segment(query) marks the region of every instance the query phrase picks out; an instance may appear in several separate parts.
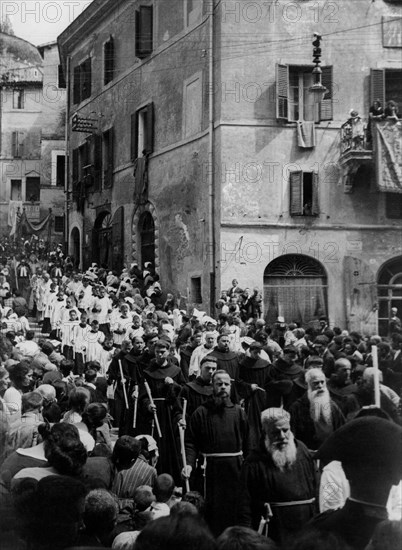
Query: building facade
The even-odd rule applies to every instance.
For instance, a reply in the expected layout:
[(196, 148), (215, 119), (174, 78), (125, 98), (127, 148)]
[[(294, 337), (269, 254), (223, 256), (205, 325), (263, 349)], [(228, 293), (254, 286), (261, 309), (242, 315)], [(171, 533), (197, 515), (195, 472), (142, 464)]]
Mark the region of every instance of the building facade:
[[(38, 48), (22, 39), (0, 32), (1, 55), (0, 80), (0, 126), (1, 145), (0, 160), (1, 183), (0, 188), (0, 231), (3, 236), (9, 235), (12, 228), (10, 219), (15, 217), (18, 208), (21, 215), (24, 210), (29, 224), (25, 224), (28, 237), (31, 233), (30, 225), (40, 237), (53, 242), (64, 243), (65, 197), (64, 189), (65, 173), (65, 90), (59, 79), (59, 56), (56, 42)], [(35, 230), (47, 219), (42, 229)]]
[[(173, 0), (123, 1), (92, 4), (59, 38), (59, 46), (69, 83), (68, 123), (69, 133), (69, 248), (84, 267), (94, 258), (109, 267), (121, 267), (124, 263), (154, 261), (164, 287), (180, 295), (186, 304), (212, 310), (221, 289), (229, 288), (233, 278), (238, 278), (240, 286), (264, 290), (264, 316), (271, 322), (280, 316), (306, 324), (325, 314), (331, 323), (364, 332), (386, 334), (391, 306), (402, 308), (402, 197), (401, 124), (395, 116), (373, 123), (367, 131), (370, 107), (376, 98), (384, 105), (392, 99), (402, 112), (401, 20), (402, 8), (399, 2), (361, 0), (320, 3), (309, 1), (294, 2)], [(321, 49), (322, 83), (328, 91), (320, 102), (310, 90), (313, 83), (313, 33), (322, 34)], [(351, 119), (352, 109), (361, 117)]]

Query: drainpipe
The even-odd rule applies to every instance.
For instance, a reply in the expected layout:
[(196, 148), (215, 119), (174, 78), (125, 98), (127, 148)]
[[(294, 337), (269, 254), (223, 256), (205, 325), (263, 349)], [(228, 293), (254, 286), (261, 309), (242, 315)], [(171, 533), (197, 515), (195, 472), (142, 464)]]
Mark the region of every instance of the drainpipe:
[(65, 233), (64, 237), (65, 245), (65, 254), (69, 256), (69, 212), (68, 208), (69, 178), (69, 154), (68, 156), (69, 148), (69, 131), (70, 99), (70, 56), (67, 56), (66, 63), (66, 110), (65, 133), (65, 182), (64, 186), (65, 200)]
[(209, 3), (211, 11), (209, 18), (209, 139), (208, 162), (208, 225), (209, 227), (207, 252), (210, 258), (210, 313), (213, 317), (215, 312), (216, 294), (215, 286), (216, 284), (216, 258), (215, 227), (215, 189), (214, 166), (214, 90), (215, 86), (214, 79), (214, 2)]

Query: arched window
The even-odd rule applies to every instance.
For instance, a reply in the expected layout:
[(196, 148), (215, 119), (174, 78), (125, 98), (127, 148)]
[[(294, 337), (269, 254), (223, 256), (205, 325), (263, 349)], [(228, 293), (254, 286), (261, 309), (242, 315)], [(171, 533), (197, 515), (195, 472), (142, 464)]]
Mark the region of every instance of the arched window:
[(307, 256), (295, 254), (288, 254), (280, 257), (272, 261), (267, 267), (264, 273), (264, 298), (265, 316), (267, 323), (271, 324), (277, 320), (278, 316), (284, 317), (286, 322), (299, 322), (303, 327), (316, 321), (323, 315), (327, 316), (327, 278), (323, 266), (315, 259)]
[(402, 310), (402, 255), (389, 261), (382, 266), (379, 271), (377, 281), (378, 304), (379, 308), (378, 313), (378, 328), (380, 336), (385, 336), (389, 335), (389, 320), (391, 316), (391, 308), (395, 306), (398, 310), (397, 316), (401, 318)]
[(150, 262), (155, 266), (155, 224), (152, 215), (148, 212), (144, 212), (140, 218), (139, 223), (140, 246), (141, 252), (141, 262), (143, 266), (145, 262)]

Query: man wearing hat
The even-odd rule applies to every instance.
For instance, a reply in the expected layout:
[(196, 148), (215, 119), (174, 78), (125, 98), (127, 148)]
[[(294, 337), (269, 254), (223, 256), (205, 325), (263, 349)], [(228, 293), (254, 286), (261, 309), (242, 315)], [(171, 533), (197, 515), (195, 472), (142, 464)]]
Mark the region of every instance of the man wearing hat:
[(242, 468), (242, 490), (239, 507), (239, 523), (257, 530), (260, 524), (261, 518), (267, 518), (267, 510), (266, 503), (269, 503), (268, 516), (268, 536), (285, 547), (286, 541), (307, 524), (314, 516), (316, 487), (313, 461), (305, 445), (296, 439), (291, 430), (289, 413), (279, 408), (269, 408), (261, 413), (262, 435), (259, 448), (252, 451), (245, 461)]
[(389, 518), (386, 507), (390, 491), (393, 485), (398, 485), (402, 477), (402, 428), (393, 422), (373, 416), (365, 416), (351, 421), (334, 433), (320, 448), (316, 456), (324, 466), (335, 459), (340, 462), (350, 485), (350, 495), (343, 508), (322, 513), (311, 521), (307, 527), (316, 530), (333, 533), (341, 537), (354, 550), (364, 550), (371, 539), (378, 524)]
[[(148, 384), (155, 404), (152, 405), (144, 386), (140, 390), (138, 409), (145, 417), (145, 421), (148, 426), (148, 432), (156, 438), (160, 452), (160, 457), (158, 468), (159, 473), (169, 472), (175, 480), (176, 484), (180, 484), (181, 479), (180, 474), (181, 464), (173, 428), (172, 413), (172, 407), (176, 402), (177, 396), (185, 382), (181, 369), (169, 360), (169, 343), (163, 340), (158, 340), (155, 345), (155, 359), (151, 360), (149, 366), (143, 371), (144, 379)], [(156, 412), (163, 437), (159, 438), (154, 421), (154, 412)]]

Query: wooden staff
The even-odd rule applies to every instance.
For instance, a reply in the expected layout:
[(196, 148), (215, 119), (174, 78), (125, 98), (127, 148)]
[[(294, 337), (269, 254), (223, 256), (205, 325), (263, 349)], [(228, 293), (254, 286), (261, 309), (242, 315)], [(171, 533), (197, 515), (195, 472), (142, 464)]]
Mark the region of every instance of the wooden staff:
[(129, 408), (127, 393), (125, 385), (124, 380), (123, 370), (121, 361), (119, 358), (118, 362), (120, 371), (121, 380), (123, 391), (124, 398), (126, 409), (130, 409)]
[(380, 383), (379, 376), (378, 355), (378, 351), (377, 346), (373, 345), (371, 350), (372, 354), (372, 362), (374, 370), (374, 386), (375, 406), (379, 408), (380, 408), (381, 404), (380, 403)]
[[(144, 385), (147, 392), (150, 403), (153, 407), (155, 406), (149, 385), (147, 381), (144, 381)], [(159, 437), (162, 438), (162, 435), (159, 422), (158, 419), (156, 410), (153, 411), (155, 426), (156, 426)]]
[[(186, 421), (186, 416), (187, 400), (183, 398), (183, 411), (182, 420), (183, 424), (179, 426), (179, 433), (180, 437), (181, 451), (183, 466), (183, 467), (186, 472), (187, 461), (186, 463), (185, 444), (185, 433), (186, 425), (185, 427)], [(185, 478), (186, 493), (190, 491), (189, 479)]]
[[(133, 428), (136, 428), (137, 418), (137, 413), (138, 397), (134, 397), (134, 409), (133, 424)], [(135, 385), (134, 388), (134, 393), (137, 394), (138, 392), (138, 385)]]

